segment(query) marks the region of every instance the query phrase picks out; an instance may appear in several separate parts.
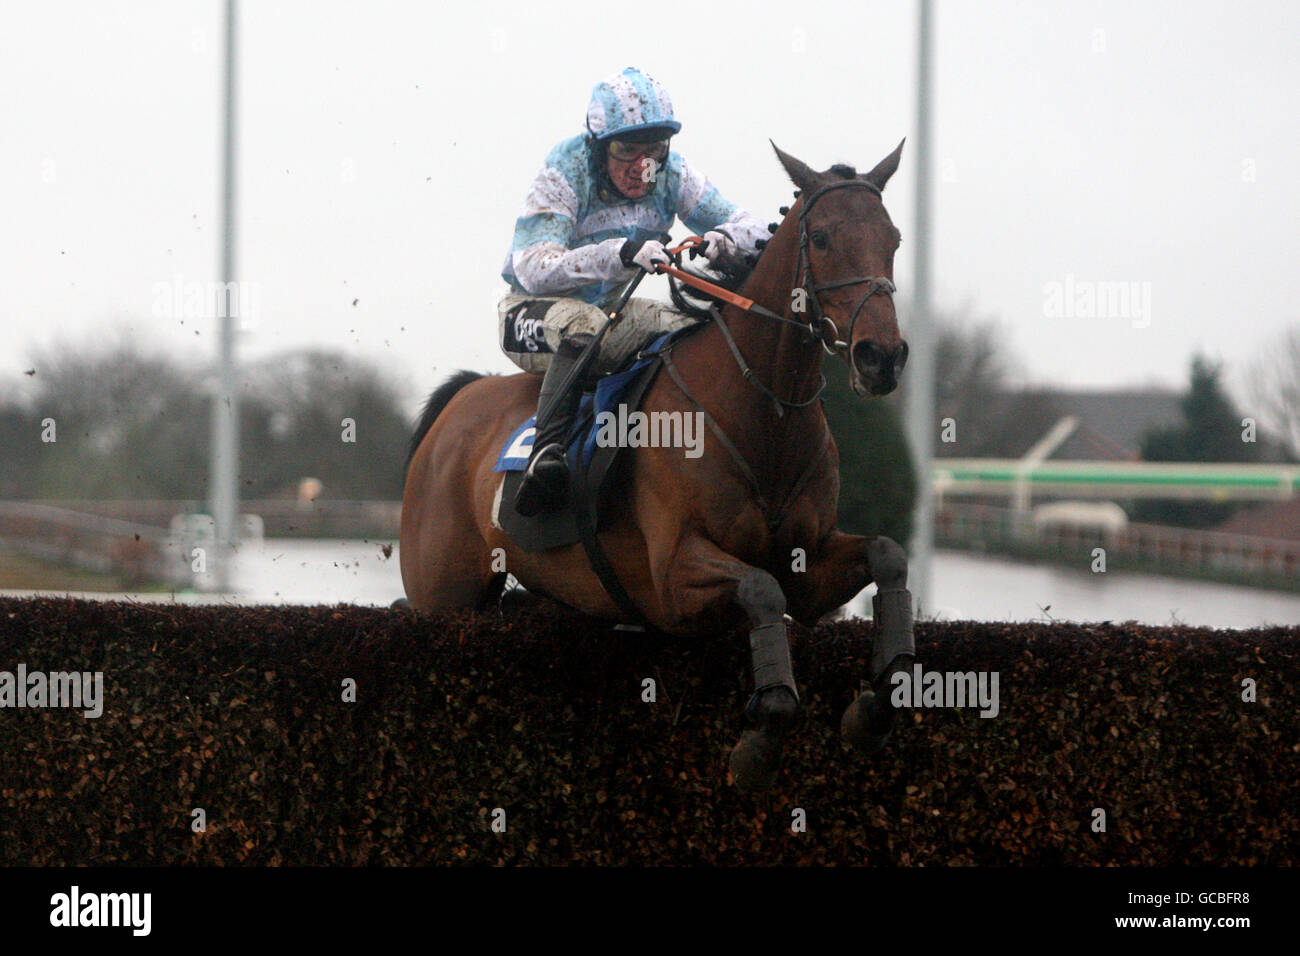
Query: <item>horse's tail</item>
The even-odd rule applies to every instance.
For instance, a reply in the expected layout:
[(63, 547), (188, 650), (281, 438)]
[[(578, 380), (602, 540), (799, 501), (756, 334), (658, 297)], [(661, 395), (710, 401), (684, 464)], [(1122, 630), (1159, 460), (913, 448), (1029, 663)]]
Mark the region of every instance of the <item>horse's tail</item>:
[(409, 444), (406, 466), (409, 471), (410, 463), (425, 436), (446, 406), (460, 390), (477, 380), (486, 376), (482, 373), (462, 370), (452, 375), (448, 380), (434, 390), (427, 400), (420, 415)]

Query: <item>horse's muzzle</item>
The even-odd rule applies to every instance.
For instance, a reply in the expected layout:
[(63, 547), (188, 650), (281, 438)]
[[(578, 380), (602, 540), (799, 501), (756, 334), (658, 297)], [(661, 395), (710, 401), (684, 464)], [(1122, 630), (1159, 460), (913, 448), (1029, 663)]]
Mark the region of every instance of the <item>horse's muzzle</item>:
[(853, 368), (856, 374), (855, 390), (876, 395), (885, 395), (896, 389), (900, 375), (906, 363), (908, 355), (908, 345), (904, 340), (895, 349), (886, 349), (871, 341), (863, 339), (853, 345), (851, 354)]

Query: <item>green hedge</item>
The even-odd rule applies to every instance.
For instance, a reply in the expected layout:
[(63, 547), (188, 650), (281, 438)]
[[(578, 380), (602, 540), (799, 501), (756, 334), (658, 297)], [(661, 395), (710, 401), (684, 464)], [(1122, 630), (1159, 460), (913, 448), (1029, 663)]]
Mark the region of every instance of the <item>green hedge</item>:
[[(881, 757), (869, 761), (841, 749), (837, 722), (865, 669), (871, 625), (842, 622), (796, 633), (795, 662), (805, 707), (777, 790), (759, 797), (739, 795), (725, 780), (727, 752), (741, 731), (749, 681), (743, 632), (704, 641), (615, 632), (552, 610), (420, 618), (406, 613), (354, 608), (194, 608), (53, 600), (0, 599), (0, 670), (103, 670), (106, 712), (97, 720), (66, 710), (0, 710), (0, 863), (27, 864), (988, 864), (1041, 865), (1292, 864), (1300, 841), (1299, 628), (1227, 633), (1187, 628), (946, 623), (918, 626), (918, 646), (927, 669), (999, 671), (1002, 712), (989, 720), (970, 710), (914, 710)], [(658, 703), (641, 702), (642, 679), (657, 680)], [(488, 825), (494, 808), (505, 809), (507, 831), (495, 834)], [(1241, 702), (1240, 682), (1257, 681), (1258, 702)], [(1094, 807), (1107, 810), (1107, 832), (1089, 829)], [(194, 807), (207, 811), (206, 833), (190, 830)], [(342, 702), (342, 681), (356, 679), (358, 702)], [(793, 809), (806, 812), (807, 833), (791, 832)]]

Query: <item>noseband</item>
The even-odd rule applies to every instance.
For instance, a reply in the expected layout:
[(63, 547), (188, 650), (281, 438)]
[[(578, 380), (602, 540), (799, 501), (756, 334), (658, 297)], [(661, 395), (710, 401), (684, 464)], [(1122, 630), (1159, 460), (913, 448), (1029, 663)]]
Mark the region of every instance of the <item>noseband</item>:
[[(812, 284), (807, 217), (816, 201), (833, 189), (861, 186), (880, 198), (881, 190), (872, 183), (856, 178), (826, 184), (809, 193), (801, 209), (799, 221), (800, 238), (793, 287), (806, 289), (812, 304), (812, 315), (807, 322), (792, 319), (766, 308), (750, 299), (708, 282), (698, 275), (681, 269), (681, 255), (684, 250), (703, 241), (695, 237), (668, 251), (676, 266), (661, 270), (669, 274), (671, 282), (674, 277), (746, 312), (792, 325), (803, 330), (811, 340), (819, 341), (829, 355), (840, 355), (850, 362), (849, 349), (857, 319), (866, 303), (875, 295), (891, 296), (897, 289), (890, 278), (875, 276), (837, 279)], [(726, 324), (720, 320), (715, 323), (726, 341), (744, 377), (771, 401), (778, 417), (782, 416), (784, 408), (800, 409), (809, 406), (819, 398), (826, 385), (825, 376), (811, 398), (798, 402), (780, 398), (759, 380), (741, 352)], [(840, 339), (837, 324), (824, 312), (817, 292), (865, 283), (867, 287), (851, 314), (847, 340)], [(710, 308), (716, 318), (721, 317), (716, 304)], [(642, 357), (652, 353), (644, 351), (638, 354)]]
[[(799, 223), (800, 233), (794, 287), (807, 289), (812, 306), (812, 315), (807, 325), (810, 334), (820, 341), (828, 355), (842, 354), (846, 359), (857, 320), (866, 303), (875, 295), (885, 295), (891, 298), (897, 287), (888, 277), (870, 276), (832, 280), (820, 283), (813, 282), (808, 244), (807, 217), (816, 201), (831, 190), (849, 187), (865, 188), (878, 197), (882, 195), (880, 189), (870, 182), (854, 178), (823, 185), (809, 195), (801, 209)], [(841, 339), (835, 322), (826, 315), (818, 297), (819, 292), (857, 284), (866, 284), (867, 288), (859, 300), (851, 315), (846, 339)]]

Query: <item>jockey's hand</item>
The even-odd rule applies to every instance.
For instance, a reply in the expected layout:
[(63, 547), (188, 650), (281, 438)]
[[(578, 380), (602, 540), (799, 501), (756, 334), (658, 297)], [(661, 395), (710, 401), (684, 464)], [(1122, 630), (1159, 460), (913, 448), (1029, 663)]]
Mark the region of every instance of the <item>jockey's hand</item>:
[(655, 263), (661, 263), (668, 266), (672, 262), (662, 242), (650, 239), (648, 240), (627, 240), (620, 249), (620, 258), (624, 265), (628, 267), (635, 265), (650, 273), (656, 273)]
[(702, 253), (710, 263), (715, 263), (721, 258), (734, 258), (739, 254), (735, 241), (725, 232), (715, 230), (704, 233), (705, 244)]

